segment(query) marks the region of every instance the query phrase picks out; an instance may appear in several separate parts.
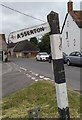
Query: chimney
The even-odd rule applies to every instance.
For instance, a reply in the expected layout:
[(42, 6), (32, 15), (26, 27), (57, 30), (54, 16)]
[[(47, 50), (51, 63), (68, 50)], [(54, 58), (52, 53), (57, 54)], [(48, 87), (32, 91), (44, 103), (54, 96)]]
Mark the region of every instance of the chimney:
[(68, 9), (68, 13), (73, 11), (73, 2), (70, 0), (69, 1), (67, 4)]

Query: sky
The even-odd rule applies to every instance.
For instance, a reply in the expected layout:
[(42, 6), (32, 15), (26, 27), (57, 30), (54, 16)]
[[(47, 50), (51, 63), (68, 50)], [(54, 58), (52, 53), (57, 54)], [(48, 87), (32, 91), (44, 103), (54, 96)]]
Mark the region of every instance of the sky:
[[(9, 7), (24, 13), (40, 19), (44, 21), (44, 22), (28, 17), (13, 11), (4, 7), (3, 8), (0, 4), (0, 33), (2, 33), (6, 34), (6, 38), (11, 32), (18, 30), (24, 29), (27, 28), (47, 22), (47, 15), (52, 11), (57, 12), (59, 14), (59, 18), (60, 28), (61, 30), (63, 23), (64, 19), (67, 12), (67, 2), (70, 0), (40, 0), (42, 1), (38, 0), (29, 0), (31, 1), (27, 0), (2, 0), (2, 1), (0, 0), (0, 3), (5, 5)], [(73, 7), (75, 10), (79, 10), (80, 8), (80, 1), (78, 0), (78, 3), (77, 0), (72, 0), (74, 3)]]

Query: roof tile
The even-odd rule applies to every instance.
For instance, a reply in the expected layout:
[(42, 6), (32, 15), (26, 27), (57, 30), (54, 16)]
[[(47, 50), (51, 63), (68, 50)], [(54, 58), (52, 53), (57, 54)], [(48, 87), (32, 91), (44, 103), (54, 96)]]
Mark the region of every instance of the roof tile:
[(82, 11), (73, 11), (71, 12), (70, 13), (70, 14), (80, 29), (81, 27), (82, 29)]

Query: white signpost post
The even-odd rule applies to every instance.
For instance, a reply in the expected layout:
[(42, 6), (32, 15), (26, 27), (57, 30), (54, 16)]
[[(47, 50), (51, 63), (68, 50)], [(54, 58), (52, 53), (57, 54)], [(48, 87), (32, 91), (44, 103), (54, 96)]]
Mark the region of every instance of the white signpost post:
[(12, 41), (14, 43), (26, 40), (26, 39), (30, 39), (30, 38), (34, 37), (45, 34), (46, 33), (50, 32), (50, 28), (48, 23), (44, 23), (44, 24), (39, 25), (29, 28), (23, 29), (18, 31), (12, 32), (9, 34), (8, 40)]
[(50, 39), (51, 49), (52, 57), (53, 67), (54, 77), (56, 88), (56, 94), (58, 107), (60, 118), (60, 120), (70, 120), (69, 108), (68, 103), (67, 89), (66, 82), (65, 74), (64, 65), (63, 59), (62, 48), (62, 42), (60, 36), (60, 32), (59, 21), (59, 17), (58, 13), (51, 11), (51, 12), (47, 17), (48, 22), (50, 26)]

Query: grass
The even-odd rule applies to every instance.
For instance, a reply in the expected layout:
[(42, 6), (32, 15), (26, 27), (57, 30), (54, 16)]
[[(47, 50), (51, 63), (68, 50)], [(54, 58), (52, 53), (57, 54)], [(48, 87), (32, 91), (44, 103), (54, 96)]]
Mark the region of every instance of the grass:
[[(34, 84), (19, 91), (4, 98), (3, 97), (2, 104), (2, 112), (3, 118), (9, 117), (10, 118), (28, 118), (28, 111), (34, 108), (39, 106), (41, 109), (41, 117), (44, 118), (58, 118), (58, 110), (57, 106), (56, 95), (55, 84), (51, 83), (53, 82), (45, 81), (39, 81), (35, 83)], [(71, 118), (79, 118), (80, 116), (80, 95), (77, 93), (73, 91), (68, 91), (69, 106), (70, 110), (70, 114)]]

